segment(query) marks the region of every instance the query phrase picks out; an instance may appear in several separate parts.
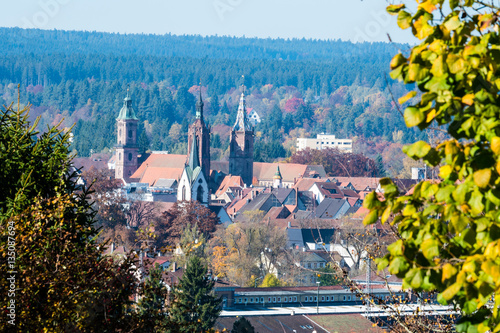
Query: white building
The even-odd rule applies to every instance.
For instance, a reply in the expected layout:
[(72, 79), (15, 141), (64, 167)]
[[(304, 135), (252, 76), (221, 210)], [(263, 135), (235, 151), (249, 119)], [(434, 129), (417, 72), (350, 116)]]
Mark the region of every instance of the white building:
[(335, 135), (325, 134), (317, 134), (317, 138), (297, 138), (297, 151), (305, 150), (306, 148), (320, 150), (330, 148), (337, 148), (343, 152), (352, 153), (352, 139), (336, 139)]

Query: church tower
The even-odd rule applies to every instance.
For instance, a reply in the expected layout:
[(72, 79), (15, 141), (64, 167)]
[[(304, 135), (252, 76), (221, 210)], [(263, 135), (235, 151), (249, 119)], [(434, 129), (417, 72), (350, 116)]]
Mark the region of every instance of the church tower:
[(137, 134), (138, 120), (132, 107), (132, 100), (129, 95), (129, 91), (127, 89), (127, 96), (125, 97), (123, 106), (120, 111), (118, 118), (116, 119), (117, 125), (117, 136), (116, 155), (115, 178), (118, 179), (122, 179), (127, 182), (138, 167), (138, 155)]
[[(201, 84), (200, 87), (200, 92), (198, 100), (196, 104), (196, 118), (194, 123), (190, 125), (188, 132), (188, 148), (187, 159), (190, 159), (192, 147), (197, 147), (198, 149), (197, 159), (200, 166), (207, 182), (209, 182), (210, 170), (210, 127), (204, 123), (203, 112), (203, 108), (204, 104), (202, 100), (201, 93)], [(195, 146), (192, 142), (193, 139), (197, 141)], [(190, 161), (185, 161), (188, 163)]]
[(254, 136), (254, 132), (246, 114), (246, 106), (244, 90), (241, 95), (235, 124), (231, 132), (230, 145), (229, 168), (229, 174), (234, 175), (240, 175), (244, 183), (248, 186), (252, 185), (253, 175), (253, 156)]

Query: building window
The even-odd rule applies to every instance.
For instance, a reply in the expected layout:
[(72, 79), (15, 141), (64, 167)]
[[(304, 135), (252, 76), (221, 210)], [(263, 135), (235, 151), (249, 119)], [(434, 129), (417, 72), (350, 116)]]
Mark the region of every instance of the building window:
[(132, 134), (133, 134), (132, 130), (129, 130), (128, 133), (129, 138), (132, 138)]
[(133, 157), (132, 153), (129, 153), (128, 156), (128, 160), (131, 161)]
[(203, 185), (199, 185), (197, 191), (197, 200), (200, 202), (204, 202), (204, 190), (202, 186)]

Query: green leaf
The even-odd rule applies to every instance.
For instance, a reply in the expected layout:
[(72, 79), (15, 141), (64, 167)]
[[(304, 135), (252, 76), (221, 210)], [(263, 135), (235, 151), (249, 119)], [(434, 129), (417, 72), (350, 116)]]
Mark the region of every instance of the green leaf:
[(421, 245), (422, 252), (424, 256), (425, 257), (429, 260), (431, 260), (439, 256), (439, 245), (437, 241), (434, 239), (431, 238), (424, 240)]
[(407, 79), (411, 82), (415, 81), (416, 82), (424, 80), (427, 76), (429, 72), (428, 68), (423, 67), (418, 64), (412, 62), (409, 66)]
[(403, 240), (400, 239), (393, 243), (388, 246), (387, 249), (392, 255), (393, 256), (402, 256), (404, 252), (404, 249)]
[(462, 23), (459, 18), (459, 17), (455, 15), (448, 19), (444, 24), (447, 30), (451, 31), (455, 30), (462, 25)]
[(417, 270), (416, 274), (413, 277), (410, 284), (413, 289), (418, 289), (421, 287), (423, 280), (423, 275), (421, 270)]
[(390, 5), (386, 7), (387, 12), (391, 14), (395, 14), (401, 11), (406, 6), (403, 4), (398, 4), (396, 5)]
[(403, 10), (402, 10), (398, 12), (397, 23), (400, 28), (404, 30), (410, 27), (411, 25), (412, 20), (412, 16), (407, 12)]
[(421, 112), (418, 108), (414, 107), (408, 107), (407, 109), (406, 107), (404, 114), (404, 118), (405, 122), (408, 127), (412, 127), (417, 126), (425, 120), (425, 116), (423, 112)]
[(373, 224), (377, 221), (378, 217), (378, 212), (377, 210), (373, 210), (368, 214), (367, 214), (365, 218), (363, 220), (363, 224), (365, 225), (369, 225)]
[(431, 149), (430, 145), (424, 141), (419, 141), (411, 145), (403, 147), (403, 152), (409, 156), (409, 157), (416, 158), (422, 158), (428, 154)]
[(460, 290), (462, 286), (460, 283), (454, 283), (444, 291), (441, 294), (444, 299), (448, 301), (452, 299)]
[(408, 270), (409, 266), (409, 265), (403, 257), (395, 257), (397, 258), (393, 259), (389, 266), (389, 272), (396, 275), (400, 277)]
[(390, 63), (390, 68), (392, 69), (396, 69), (394, 68), (398, 67), (403, 64), (406, 63), (407, 59), (400, 53), (399, 53), (393, 57)]

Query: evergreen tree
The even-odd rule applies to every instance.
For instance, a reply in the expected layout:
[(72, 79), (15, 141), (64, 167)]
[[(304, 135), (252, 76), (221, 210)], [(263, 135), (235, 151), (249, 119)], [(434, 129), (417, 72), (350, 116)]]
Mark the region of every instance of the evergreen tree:
[(241, 318), (234, 322), (233, 327), (231, 331), (231, 333), (254, 333), (255, 331), (254, 327), (252, 325), (245, 317), (241, 317)]
[(221, 310), (221, 299), (213, 295), (214, 282), (207, 274), (207, 267), (203, 265), (198, 257), (192, 257), (188, 263), (183, 275), (180, 279), (179, 283), (174, 287), (171, 293), (171, 307), (169, 317), (170, 327), (175, 328), (176, 332), (203, 332), (211, 329), (214, 325), (218, 317)]
[(155, 267), (151, 268), (148, 276), (141, 287), (141, 295), (142, 297), (138, 303), (138, 310), (142, 324), (143, 322), (142, 331), (145, 332), (154, 332), (160, 330), (164, 322), (165, 314), (165, 307), (167, 295), (167, 289), (162, 277), (162, 270), (157, 263)]
[(140, 134), (138, 138), (139, 152), (139, 154), (144, 154), (149, 148), (150, 143), (145, 131), (143, 129)]
[(377, 177), (386, 177), (386, 171), (383, 162), (382, 157), (379, 153), (376, 157), (375, 162), (377, 171)]
[[(38, 118), (33, 125), (29, 123), (28, 109), (15, 111), (10, 108), (0, 111), (0, 159), (2, 163), (0, 170), (0, 257), (4, 258), (0, 263), (1, 272), (15, 271), (16, 280), (15, 307), (20, 310), (15, 313), (15, 330), (24, 332), (35, 331), (61, 332), (65, 331), (92, 332), (112, 332), (130, 330), (131, 317), (126, 309), (135, 286), (131, 259), (126, 259), (119, 263), (108, 259), (103, 253), (105, 247), (94, 242), (99, 231), (94, 227), (95, 219), (88, 189), (82, 187), (76, 182), (77, 176), (72, 170), (69, 154), (69, 134), (52, 126), (44, 133), (37, 132)], [(8, 295), (10, 285), (5, 278), (0, 283), (0, 299), (14, 299)], [(7, 263), (8, 255), (8, 246), (15, 247), (15, 262)], [(10, 324), (3, 320), (0, 324), (0, 331), (6, 331)], [(7, 301), (0, 306), (1, 312), (8, 316)], [(11, 243), (10, 239), (15, 239), (15, 245)]]

